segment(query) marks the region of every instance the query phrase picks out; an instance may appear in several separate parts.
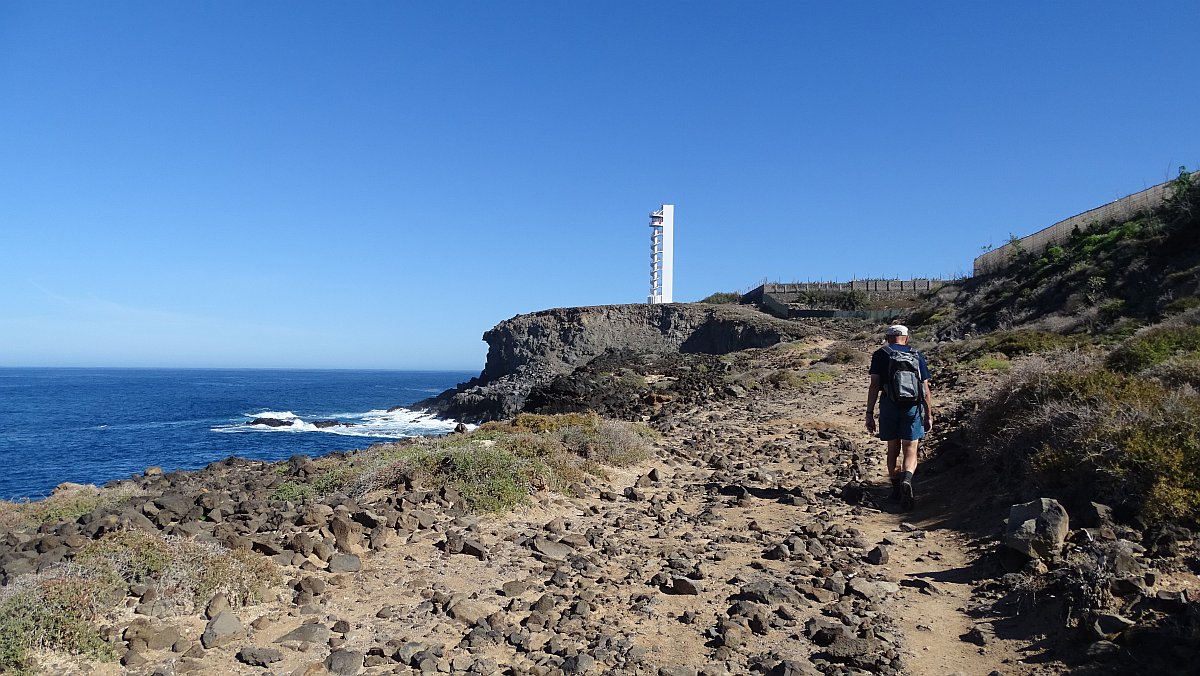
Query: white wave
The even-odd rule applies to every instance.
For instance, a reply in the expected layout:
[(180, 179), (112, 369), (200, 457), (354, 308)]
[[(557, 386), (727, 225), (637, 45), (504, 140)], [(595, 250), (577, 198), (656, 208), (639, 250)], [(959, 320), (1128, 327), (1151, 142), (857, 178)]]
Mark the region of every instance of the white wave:
[(299, 416), (290, 411), (276, 412), (278, 411), (265, 411), (247, 415), (253, 419), (264, 418), (285, 420), (290, 419), (295, 419)]
[[(457, 421), (440, 419), (429, 413), (400, 408), (390, 411), (381, 409), (362, 412), (346, 412), (323, 416), (316, 416), (307, 421), (292, 412), (268, 411), (246, 415), (247, 421), (211, 428), (213, 432), (226, 433), (273, 432), (296, 433), (315, 432), (357, 437), (398, 438), (443, 434), (452, 431), (457, 425)], [(279, 425), (248, 424), (254, 420), (263, 418), (287, 422)], [(319, 427), (313, 422), (334, 420), (341, 424)], [(468, 429), (474, 429), (475, 425), (468, 425)]]

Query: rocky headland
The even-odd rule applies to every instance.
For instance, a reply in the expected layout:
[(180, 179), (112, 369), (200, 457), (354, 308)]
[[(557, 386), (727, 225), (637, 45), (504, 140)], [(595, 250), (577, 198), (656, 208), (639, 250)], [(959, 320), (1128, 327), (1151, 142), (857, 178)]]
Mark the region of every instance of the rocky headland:
[(685, 355), (720, 355), (740, 350), (766, 347), (803, 336), (806, 328), (739, 305), (709, 305), (680, 303), (660, 305), (616, 305), (554, 309), (518, 316), (502, 322), (482, 336), (489, 346), (485, 367), (480, 376), (416, 405), (448, 418), (470, 422), (508, 418), (525, 409), (526, 400), (534, 388), (547, 386), (557, 377), (570, 374), (605, 353), (621, 352), (628, 356)]

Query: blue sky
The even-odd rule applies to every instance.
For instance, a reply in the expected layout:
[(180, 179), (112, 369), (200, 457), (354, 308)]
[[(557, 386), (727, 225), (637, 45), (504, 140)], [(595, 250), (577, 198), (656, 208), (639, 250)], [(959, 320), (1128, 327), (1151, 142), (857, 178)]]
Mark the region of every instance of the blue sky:
[(760, 282), (963, 274), (980, 249), (1173, 177), (1179, 166), (1200, 167), (1195, 39), (1200, 33), (1200, 3), (1188, 2), (919, 3), (695, 2), (329, 2), (5, 2), (0, 14), (0, 366), (207, 366), (479, 369), (486, 351), (480, 334), (505, 317), (551, 307), (643, 302), (648, 290), (648, 210), (676, 203), (676, 300), (696, 300), (714, 291), (747, 290)]

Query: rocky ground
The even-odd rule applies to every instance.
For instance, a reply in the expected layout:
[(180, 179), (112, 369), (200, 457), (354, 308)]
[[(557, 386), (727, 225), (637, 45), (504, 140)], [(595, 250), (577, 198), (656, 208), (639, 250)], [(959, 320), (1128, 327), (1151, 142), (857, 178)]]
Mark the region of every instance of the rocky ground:
[[(232, 545), (252, 548), (279, 561), (288, 580), (265, 602), (233, 610), (218, 596), (203, 613), (179, 618), (132, 597), (113, 630), (123, 663), (82, 663), (63, 656), (40, 655), (42, 669), (55, 673), (374, 674), (391, 673), (566, 674), (1057, 674), (1073, 668), (1063, 647), (1064, 622), (1003, 604), (1012, 599), (996, 549), (1001, 517), (982, 510), (986, 480), (969, 481), (952, 460), (932, 464), (918, 477), (918, 508), (905, 514), (886, 500), (883, 445), (862, 430), (865, 370), (861, 363), (810, 365), (833, 341), (812, 339), (802, 345), (740, 353), (699, 370), (722, 375), (696, 385), (694, 365), (664, 376), (688, 381), (687, 395), (648, 401), (662, 435), (653, 460), (594, 481), (582, 497), (537, 493), (527, 506), (503, 515), (469, 515), (452, 495), (410, 490), (256, 516), (241, 513), (258, 482), (274, 470), (256, 463), (234, 462), (193, 475), (145, 478), (174, 498), (159, 502), (143, 526), (185, 534), (197, 512), (229, 525), (203, 526)], [(1199, 587), (1195, 576), (1180, 571), (1155, 578), (1156, 589), (1193, 611), (1181, 589)], [(52, 550), (47, 534), (8, 533), (8, 562), (15, 551)], [(938, 392), (947, 411), (977, 384), (958, 381)], [(92, 530), (117, 528), (136, 517), (114, 515)], [(765, 375), (795, 367), (798, 378), (772, 383)], [(296, 459), (285, 471), (303, 475), (306, 461)], [(849, 341), (865, 358), (870, 339)]]

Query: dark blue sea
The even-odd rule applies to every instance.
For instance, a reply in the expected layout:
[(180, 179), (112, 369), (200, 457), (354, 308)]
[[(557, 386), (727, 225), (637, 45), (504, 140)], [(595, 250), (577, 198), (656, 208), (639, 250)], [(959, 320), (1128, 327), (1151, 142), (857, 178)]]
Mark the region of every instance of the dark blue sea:
[[(100, 484), (160, 465), (164, 471), (199, 468), (230, 455), (276, 461), (300, 453), (315, 456), (335, 451), (358, 449), (380, 441), (418, 435), (442, 434), (452, 429), (455, 423), (406, 409), (389, 412), (388, 408), (408, 406), (478, 374), (455, 371), (279, 370), (45, 368), (0, 368), (0, 499), (42, 498), (61, 482)], [(283, 425), (247, 425), (256, 419), (274, 419)], [(321, 428), (312, 423), (332, 420), (345, 424)]]

